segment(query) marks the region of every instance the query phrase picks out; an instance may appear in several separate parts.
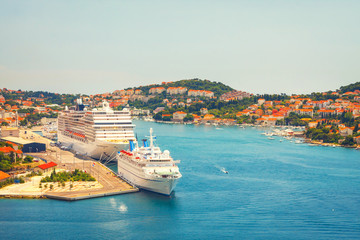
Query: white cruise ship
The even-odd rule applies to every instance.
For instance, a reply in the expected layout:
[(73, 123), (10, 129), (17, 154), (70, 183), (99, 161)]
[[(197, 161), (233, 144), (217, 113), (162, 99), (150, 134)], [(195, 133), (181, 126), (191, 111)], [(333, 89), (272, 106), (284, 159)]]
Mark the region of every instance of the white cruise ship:
[(118, 174), (139, 188), (170, 196), (178, 181), (182, 176), (177, 165), (175, 165), (181, 161), (175, 161), (170, 157), (170, 153), (167, 149), (162, 153), (159, 147), (155, 147), (153, 143), (154, 139), (152, 135), (152, 128), (150, 128), (150, 147), (145, 139), (144, 146), (139, 148), (137, 144), (130, 142), (130, 151), (123, 150), (117, 155), (118, 163)]
[(82, 103), (81, 99), (78, 99), (74, 110), (65, 109), (65, 111), (61, 112), (58, 117), (58, 141), (61, 145), (73, 150), (81, 154), (87, 155), (96, 159), (104, 159), (108, 160), (115, 159), (118, 152), (123, 149), (128, 149), (130, 140), (135, 141), (134, 132), (133, 133), (134, 126), (132, 123), (129, 110), (124, 108), (122, 111), (115, 111), (110, 108), (108, 102), (104, 101), (102, 104), (102, 108), (94, 108), (91, 110), (87, 110)]

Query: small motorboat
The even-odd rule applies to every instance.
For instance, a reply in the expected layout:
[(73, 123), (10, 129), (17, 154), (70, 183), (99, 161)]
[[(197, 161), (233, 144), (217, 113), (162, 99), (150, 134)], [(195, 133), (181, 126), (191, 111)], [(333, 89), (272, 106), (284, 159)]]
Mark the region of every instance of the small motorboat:
[(228, 172), (225, 168), (221, 168), (221, 171), (226, 174), (228, 174)]

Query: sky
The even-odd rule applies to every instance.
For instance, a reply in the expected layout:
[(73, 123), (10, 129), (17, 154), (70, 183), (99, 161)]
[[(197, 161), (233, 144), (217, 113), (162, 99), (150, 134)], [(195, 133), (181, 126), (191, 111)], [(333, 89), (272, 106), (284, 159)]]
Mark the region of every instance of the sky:
[(166, 0), (142, 0), (114, 1), (86, 0), (40, 1), (26, 0), (22, 1), (0, 0), (0, 88), (31, 90), (44, 90), (52, 92), (89, 94), (111, 92), (117, 89), (194, 78), (206, 79), (224, 83), (236, 89), (253, 93), (308, 93), (321, 91), (336, 90), (341, 86), (360, 81), (360, 1), (305, 0), (267, 1), (256, 0), (242, 1), (221, 0), (217, 1), (185, 0), (180, 1)]

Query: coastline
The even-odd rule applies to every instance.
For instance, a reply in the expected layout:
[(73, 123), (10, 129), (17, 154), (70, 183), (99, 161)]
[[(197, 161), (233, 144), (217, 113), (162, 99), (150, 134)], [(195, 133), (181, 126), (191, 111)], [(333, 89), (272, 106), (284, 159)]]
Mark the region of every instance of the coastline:
[[(236, 126), (242, 128), (246, 127), (261, 128), (278, 128), (297, 129), (301, 129), (305, 130), (305, 127), (299, 126), (293, 126), (281, 125), (269, 126), (253, 124), (245, 123), (247, 124), (239, 124), (237, 123), (233, 124), (229, 124), (207, 123), (202, 123), (184, 122), (164, 121), (151, 119), (151, 120), (147, 119), (135, 118), (138, 120), (150, 122), (169, 124), (174, 124), (191, 125), (195, 125), (212, 126), (216, 127), (223, 126)], [(304, 143), (315, 145), (318, 145), (326, 147), (340, 147), (358, 150), (360, 150), (360, 145), (348, 146), (344, 146), (337, 143), (325, 143), (307, 138), (303, 135), (299, 136), (298, 134), (297, 136), (293, 136), (293, 137), (302, 138)]]

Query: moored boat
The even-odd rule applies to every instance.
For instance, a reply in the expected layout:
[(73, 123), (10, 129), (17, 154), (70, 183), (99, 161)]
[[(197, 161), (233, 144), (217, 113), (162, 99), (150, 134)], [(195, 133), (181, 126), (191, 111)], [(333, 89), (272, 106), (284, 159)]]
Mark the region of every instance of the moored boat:
[(170, 195), (174, 189), (178, 181), (182, 176), (177, 165), (181, 161), (176, 161), (172, 159), (168, 150), (162, 152), (159, 147), (154, 147), (154, 137), (152, 134), (153, 131), (151, 127), (149, 139), (150, 145), (144, 138), (144, 146), (140, 147), (139, 148), (138, 143), (130, 142), (130, 150), (128, 151), (123, 150), (117, 155), (118, 167), (118, 175), (140, 188), (165, 195)]
[(82, 103), (81, 99), (78, 99), (75, 108), (70, 110), (67, 108), (58, 115), (58, 142), (65, 148), (96, 159), (108, 159), (115, 158), (115, 154), (122, 149), (128, 149), (129, 143), (130, 140), (135, 141), (134, 133), (133, 130), (134, 126), (132, 123), (129, 110), (125, 108), (124, 110), (118, 111), (111, 109), (108, 102), (104, 101), (101, 108), (93, 108), (92, 110), (88, 110)]

